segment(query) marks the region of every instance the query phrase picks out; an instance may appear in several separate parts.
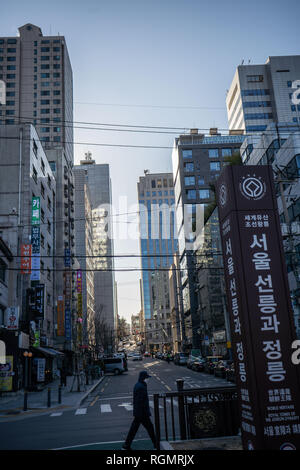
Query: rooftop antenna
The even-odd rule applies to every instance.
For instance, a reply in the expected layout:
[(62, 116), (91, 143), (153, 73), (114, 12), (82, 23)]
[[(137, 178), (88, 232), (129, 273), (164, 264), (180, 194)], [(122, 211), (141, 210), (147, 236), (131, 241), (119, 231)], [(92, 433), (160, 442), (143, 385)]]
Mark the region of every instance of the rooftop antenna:
[(89, 150), (86, 154), (85, 152), (85, 160), (89, 160), (88, 161), (92, 160), (92, 154)]

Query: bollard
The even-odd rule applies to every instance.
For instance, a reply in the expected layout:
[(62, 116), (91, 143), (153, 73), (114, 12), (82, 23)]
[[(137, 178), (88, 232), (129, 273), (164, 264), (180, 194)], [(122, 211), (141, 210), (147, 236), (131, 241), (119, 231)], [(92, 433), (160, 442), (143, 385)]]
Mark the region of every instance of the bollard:
[(47, 407), (51, 407), (51, 390), (52, 389), (48, 388), (48, 396), (47, 403)]
[(58, 402), (60, 405), (62, 401), (61, 400), (61, 386), (59, 386), (58, 391)]
[(24, 402), (23, 411), (27, 411), (28, 407), (28, 393), (26, 390), (24, 393)]
[[(184, 397), (179, 395), (178, 395), (178, 404), (179, 418), (180, 432), (181, 440), (185, 440), (186, 438), (186, 433), (185, 416), (184, 401)], [(184, 380), (182, 379), (176, 379), (178, 393), (183, 391)]]

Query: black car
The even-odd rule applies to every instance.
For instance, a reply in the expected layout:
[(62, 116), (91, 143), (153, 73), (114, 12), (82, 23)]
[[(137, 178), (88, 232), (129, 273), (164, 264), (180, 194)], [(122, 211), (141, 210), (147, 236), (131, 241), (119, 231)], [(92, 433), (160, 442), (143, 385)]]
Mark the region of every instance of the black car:
[(204, 371), (210, 374), (214, 374), (214, 370), (216, 363), (222, 359), (222, 356), (207, 356), (206, 359)]
[(203, 372), (205, 369), (205, 360), (201, 358), (197, 358), (193, 363), (191, 369), (198, 372)]
[(234, 363), (232, 363), (226, 370), (226, 379), (227, 381), (235, 383), (236, 382), (235, 373)]
[(232, 361), (228, 361), (222, 360), (217, 362), (214, 368), (214, 375), (217, 377), (226, 378), (226, 371), (228, 368), (232, 363)]

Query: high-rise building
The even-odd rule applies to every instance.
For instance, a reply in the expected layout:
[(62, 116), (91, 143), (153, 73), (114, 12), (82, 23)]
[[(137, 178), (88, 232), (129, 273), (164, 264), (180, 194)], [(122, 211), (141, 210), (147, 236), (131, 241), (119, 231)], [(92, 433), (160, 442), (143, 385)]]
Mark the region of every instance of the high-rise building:
[(209, 137), (198, 133), (198, 129), (193, 129), (190, 134), (176, 138), (173, 153), (173, 169), (175, 192), (176, 215), (178, 235), (178, 242), (180, 262), (183, 309), (181, 313), (183, 319), (185, 339), (182, 345), (183, 349), (200, 348), (200, 336), (199, 331), (200, 327), (201, 307), (198, 303), (196, 273), (197, 264), (196, 253), (202, 238), (197, 238), (197, 234), (201, 234), (201, 217), (202, 219), (202, 226), (209, 210), (213, 209), (215, 197), (211, 186), (219, 176), (223, 166), (227, 164), (224, 160), (238, 152), (245, 135), (220, 135), (216, 128), (211, 128)]
[(92, 241), (94, 261), (94, 267), (95, 315), (101, 316), (101, 318), (112, 331), (116, 330), (116, 322), (115, 301), (116, 289), (114, 277), (113, 244), (112, 221), (111, 213), (112, 207), (111, 181), (108, 164), (97, 164), (91, 158), (91, 154), (87, 152), (85, 160), (80, 161), (80, 165), (74, 166), (74, 173), (80, 172), (85, 176), (90, 195), (93, 237)]
[(4, 83), (6, 90), (6, 99), (0, 108), (0, 124), (16, 124), (24, 122), (30, 122), (34, 124), (44, 148), (64, 147), (69, 161), (73, 162), (73, 88), (72, 69), (64, 36), (43, 36), (41, 29), (33, 24), (27, 24), (19, 28), (19, 37), (0, 37), (0, 78)]
[[(297, 335), (300, 339), (300, 273), (299, 269), (300, 251), (300, 183), (299, 179), (300, 173), (300, 145), (299, 126), (296, 124), (287, 126), (273, 123), (267, 127), (266, 132), (262, 132), (259, 141), (248, 135), (241, 147), (241, 153), (244, 165), (271, 165), (273, 169), (274, 178), (276, 186), (276, 193), (279, 217), (281, 224), (284, 250), (286, 254), (286, 263), (295, 324)], [(261, 221), (255, 221), (251, 224), (261, 224)]]
[(85, 346), (89, 345), (92, 346), (95, 344), (95, 318), (94, 283), (93, 239), (92, 213), (91, 204), (91, 198), (86, 176), (84, 171), (75, 169), (74, 172), (75, 194), (75, 229), (76, 251), (76, 257), (80, 264), (82, 291), (82, 317), (83, 321), (82, 326), (82, 337), (78, 338), (78, 342)]
[(300, 76), (300, 55), (293, 56), (272, 56), (268, 58), (265, 64), (255, 65), (239, 65), (236, 70), (235, 74), (226, 97), (226, 103), (229, 125), (229, 130), (243, 130), (247, 133), (264, 131), (271, 122), (279, 122), (283, 124), (292, 123), (300, 123), (300, 104), (294, 103), (293, 97), (298, 86), (296, 82)]
[(142, 294), (145, 323), (145, 340), (147, 349), (161, 351), (171, 347), (172, 342), (171, 325), (168, 271), (173, 261), (173, 255), (177, 251), (176, 226), (174, 206), (175, 200), (174, 194), (173, 175), (169, 173), (161, 173), (151, 174), (145, 171), (145, 176), (140, 177), (138, 184), (139, 213), (140, 223), (140, 245), (142, 260)]
[[(54, 320), (55, 308), (55, 271), (54, 267), (55, 247), (55, 210), (56, 182), (43, 148), (34, 127), (28, 123), (23, 125), (0, 126), (0, 157), (2, 170), (0, 174), (0, 230), (4, 239), (11, 244), (10, 248), (16, 260), (14, 276), (17, 278), (15, 295), (10, 306), (19, 306), (19, 329), (28, 335), (31, 329), (35, 331), (38, 339), (37, 346), (53, 346), (56, 333)], [(31, 308), (26, 302), (26, 296), (31, 289), (34, 295), (39, 291), (40, 305), (38, 310)], [(16, 225), (11, 224), (9, 215), (17, 214)], [(22, 268), (22, 263), (27, 258), (29, 268)], [(24, 245), (27, 249), (27, 257), (23, 253)]]

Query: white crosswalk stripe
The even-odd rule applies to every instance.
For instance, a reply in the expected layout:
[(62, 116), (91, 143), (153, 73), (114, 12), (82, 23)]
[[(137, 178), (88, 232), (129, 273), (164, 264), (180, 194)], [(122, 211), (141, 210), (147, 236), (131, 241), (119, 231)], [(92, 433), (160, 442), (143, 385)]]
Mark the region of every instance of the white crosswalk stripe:
[(108, 404), (102, 404), (104, 405), (100, 405), (100, 407), (101, 413), (112, 412), (111, 406)]
[(75, 415), (83, 415), (87, 413), (87, 408), (80, 408), (76, 410)]

